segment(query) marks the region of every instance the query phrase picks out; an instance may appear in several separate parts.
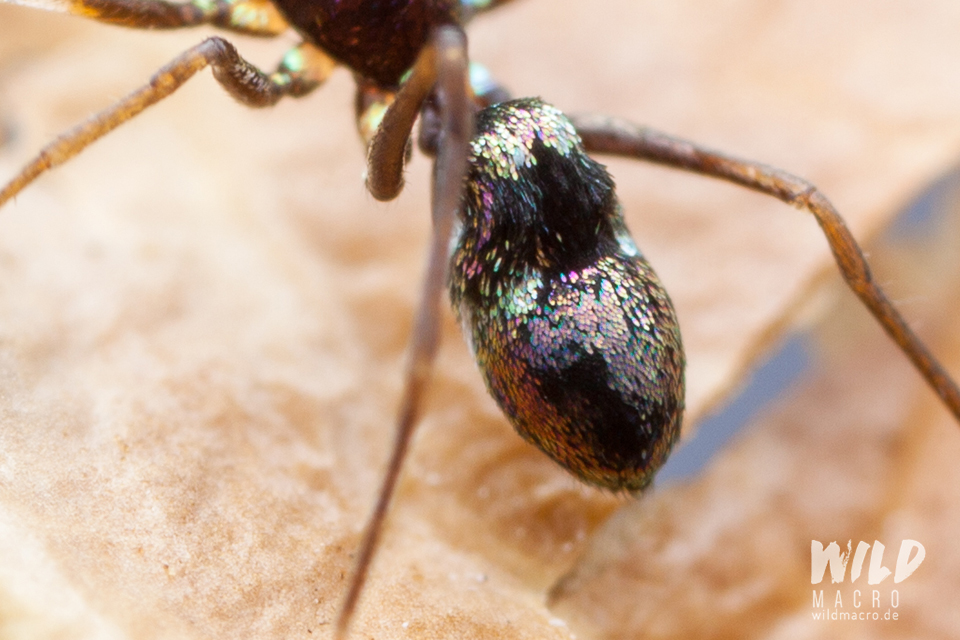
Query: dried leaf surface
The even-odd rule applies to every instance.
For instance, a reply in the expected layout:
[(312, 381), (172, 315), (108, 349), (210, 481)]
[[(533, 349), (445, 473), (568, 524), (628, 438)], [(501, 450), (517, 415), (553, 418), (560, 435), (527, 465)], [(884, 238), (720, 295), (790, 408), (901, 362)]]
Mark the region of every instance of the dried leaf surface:
[[(386, 455), (426, 237), (428, 164), (416, 160), (398, 202), (375, 204), (362, 187), (363, 154), (353, 128), (351, 79), (341, 72), (313, 96), (254, 113), (232, 103), (207, 75), (36, 184), (0, 214), (0, 636), (37, 638), (298, 637), (327, 634)], [(471, 53), (517, 94), (541, 95), (566, 111), (611, 113), (790, 169), (822, 186), (859, 235), (871, 235), (908, 198), (956, 157), (960, 144), (960, 82), (950, 63), (960, 57), (954, 1), (657, 3), (616, 0), (604, 4), (526, 0), (478, 20), (471, 30)], [(570, 623), (580, 636), (636, 637), (650, 632), (649, 617), (606, 595), (634, 595), (635, 582), (577, 589), (569, 576), (551, 609), (545, 595), (569, 570), (619, 500), (581, 487), (516, 438), (490, 400), (450, 319), (424, 420), (356, 626), (359, 637), (462, 637), (571, 638)], [(690, 359), (688, 407), (693, 416), (739, 381), (743, 368), (829, 262), (823, 241), (809, 217), (741, 190), (639, 164), (611, 161), (635, 235), (674, 295)], [(141, 33), (0, 5), (0, 121), (15, 135), (0, 148), (0, 176), (7, 176), (52, 136), (141, 83), (155, 69), (206, 33)], [(710, 483), (675, 509), (661, 493), (620, 513), (608, 529), (633, 518), (690, 524), (709, 510)], [(805, 540), (812, 526), (759, 511), (747, 492), (719, 514), (757, 513), (752, 520), (730, 517), (732, 537), (764, 524), (774, 539)], [(759, 580), (792, 579), (798, 567), (767, 555), (778, 547), (761, 545), (752, 569)], [(269, 68), (294, 38), (270, 42), (235, 38), (245, 56)], [(701, 589), (731, 599), (736, 566), (720, 566)], [(831, 410), (860, 415), (862, 404), (831, 386)], [(760, 598), (767, 625), (782, 624), (794, 610)], [(915, 454), (946, 457), (949, 428)], [(656, 610), (675, 625), (697, 618), (661, 604)], [(804, 450), (814, 478), (831, 478), (817, 456)], [(876, 469), (854, 477), (870, 492), (882, 477)], [(773, 487), (765, 466), (745, 486)], [(676, 576), (678, 590), (700, 583), (695, 572)], [(868, 356), (850, 367), (877, 375)], [(865, 414), (863, 428), (876, 428), (877, 411)], [(891, 451), (862, 454), (886, 461)]]

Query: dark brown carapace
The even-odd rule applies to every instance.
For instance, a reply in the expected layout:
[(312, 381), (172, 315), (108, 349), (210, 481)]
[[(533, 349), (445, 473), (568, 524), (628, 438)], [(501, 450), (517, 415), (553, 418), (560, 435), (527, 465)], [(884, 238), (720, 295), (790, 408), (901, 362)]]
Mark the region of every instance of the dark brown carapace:
[(612, 489), (639, 490), (649, 482), (677, 437), (683, 408), (683, 354), (671, 302), (626, 230), (610, 177), (588, 154), (611, 154), (646, 160), (733, 182), (810, 211), (822, 227), (844, 278), (960, 421), (960, 391), (873, 281), (861, 251), (832, 205), (808, 182), (762, 164), (735, 159), (659, 133), (600, 116), (570, 119), (538, 99), (505, 101), (505, 92), (493, 83), (471, 86), (464, 26), (476, 14), (507, 4), (509, 0), (236, 0), (14, 0), (21, 4), (89, 17), (102, 22), (147, 29), (180, 28), (206, 24), (253, 35), (273, 36), (293, 28), (302, 39), (270, 73), (249, 64), (223, 37), (208, 38), (161, 68), (147, 84), (52, 142), (0, 190), (0, 207), (40, 175), (176, 90), (201, 69), (210, 66), (217, 81), (244, 105), (266, 107), (286, 96), (300, 97), (319, 87), (338, 63), (349, 68), (357, 80), (357, 124), (368, 150), (368, 189), (378, 200), (398, 195), (412, 127), (421, 118), (420, 147), (435, 160), (432, 212), (434, 226), (392, 454), (378, 500), (357, 554), (356, 567), (336, 625), (337, 638), (345, 636), (364, 584), (419, 412), (436, 349), (441, 295), (448, 286), (489, 389), (521, 434), (582, 479)]
[(392, 0), (374, 3), (377, 8), (372, 10), (370, 0), (332, 0), (326, 1), (280, 0), (273, 3), (297, 31), (312, 43), (355, 72), (359, 77), (383, 87), (396, 87), (404, 74), (411, 69), (418, 55), (429, 40), (434, 29), (441, 25), (462, 25), (469, 6), (453, 0)]

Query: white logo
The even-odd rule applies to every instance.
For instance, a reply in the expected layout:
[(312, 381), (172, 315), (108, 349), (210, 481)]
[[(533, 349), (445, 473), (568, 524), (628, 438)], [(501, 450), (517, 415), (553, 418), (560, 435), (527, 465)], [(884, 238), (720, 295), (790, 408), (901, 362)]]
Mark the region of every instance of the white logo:
[[(885, 546), (877, 540), (871, 545), (861, 540), (853, 552), (852, 540), (847, 543), (846, 552), (842, 552), (837, 542), (831, 542), (825, 549), (821, 541), (811, 540), (811, 584), (820, 584), (824, 579), (829, 564), (832, 584), (840, 584), (845, 581), (847, 570), (850, 564), (850, 582), (855, 585), (863, 574), (863, 570), (869, 550), (870, 559), (866, 574), (867, 584), (873, 586), (879, 585), (893, 575), (893, 584), (901, 583), (913, 574), (925, 558), (925, 550), (922, 544), (915, 540), (905, 539), (901, 543), (894, 571), (883, 565)], [(859, 589), (855, 589), (848, 597), (854, 611), (844, 610), (843, 593), (837, 587), (832, 609), (824, 607), (824, 593), (822, 589), (813, 591), (813, 619), (821, 620), (897, 620), (900, 595), (896, 588), (882, 594), (881, 589), (872, 589), (871, 597), (865, 598)], [(886, 611), (882, 610), (886, 603)]]
[[(844, 581), (853, 541), (848, 541), (846, 553), (841, 553), (837, 542), (831, 542), (825, 549), (820, 541), (813, 540), (811, 546), (811, 584), (819, 584), (823, 579), (826, 567), (829, 562), (832, 583), (840, 583)], [(897, 561), (894, 583), (900, 583), (912, 574), (923, 561), (925, 556), (925, 550), (922, 544), (914, 540), (907, 539), (902, 541)], [(891, 571), (882, 565), (885, 546), (876, 540), (870, 555), (870, 563), (868, 571), (868, 585), (878, 585), (891, 575)], [(851, 582), (856, 582), (861, 575), (863, 566), (870, 544), (860, 540), (853, 558), (853, 565), (851, 571)], [(915, 549), (917, 554), (911, 559), (910, 555)]]

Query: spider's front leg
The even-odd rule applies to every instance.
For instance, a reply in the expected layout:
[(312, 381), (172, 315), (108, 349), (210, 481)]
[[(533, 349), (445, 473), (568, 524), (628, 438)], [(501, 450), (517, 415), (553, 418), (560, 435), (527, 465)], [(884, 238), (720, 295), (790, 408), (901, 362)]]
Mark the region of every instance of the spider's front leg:
[(875, 281), (861, 249), (839, 214), (828, 200), (815, 186), (800, 178), (767, 165), (739, 159), (702, 148), (690, 142), (615, 119), (598, 116), (587, 116), (572, 119), (587, 149), (596, 153), (617, 155), (645, 160), (725, 180), (777, 198), (784, 202), (811, 212), (823, 230), (842, 276), (853, 291), (905, 354), (955, 417), (960, 422), (960, 389), (944, 368), (912, 330)]
[[(169, 96), (200, 70), (210, 66), (217, 81), (238, 101), (250, 107), (270, 107), (285, 96), (300, 97), (321, 86), (336, 65), (329, 56), (308, 43), (302, 43), (289, 51), (273, 73), (265, 73), (241, 57), (234, 46), (223, 38), (211, 37), (181, 54), (154, 74), (148, 83), (60, 136), (46, 147), (0, 190), (0, 208), (46, 171), (66, 162), (92, 143), (139, 114), (145, 109)], [(286, 29), (286, 24), (270, 3), (263, 0), (196, 2), (187, 4), (150, 0), (32, 0), (17, 3), (94, 18), (98, 21), (138, 28), (175, 28), (211, 24), (250, 34), (268, 36), (276, 35)]]
[(4, 0), (8, 3), (84, 17), (109, 24), (142, 29), (176, 29), (207, 24), (237, 32), (258, 36), (275, 36), (287, 29), (287, 23), (269, 0), (194, 0), (187, 2), (169, 2), (165, 0)]
[(469, 144), (473, 131), (473, 104), (469, 90), (466, 42), (463, 32), (457, 27), (442, 27), (435, 32), (431, 41), (420, 54), (410, 77), (387, 109), (369, 147), (367, 187), (377, 200), (393, 199), (401, 191), (403, 165), (411, 130), (424, 102), (434, 92), (440, 104), (441, 122), (434, 172), (432, 203), (433, 227), (426, 270), (417, 311), (392, 452), (374, 510), (368, 522), (356, 558), (354, 572), (337, 621), (336, 638), (345, 637), (377, 546), (386, 515), (421, 408), (423, 393), (432, 369), (439, 340), (440, 300), (446, 285), (449, 243), (454, 220), (462, 195), (469, 154)]

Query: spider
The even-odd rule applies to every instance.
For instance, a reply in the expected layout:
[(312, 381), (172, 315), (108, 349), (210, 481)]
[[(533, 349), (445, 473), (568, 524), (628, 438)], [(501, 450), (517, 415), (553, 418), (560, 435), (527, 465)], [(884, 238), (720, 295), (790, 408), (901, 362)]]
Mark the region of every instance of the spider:
[[(591, 143), (595, 149), (603, 149), (605, 144), (616, 144), (614, 143), (608, 143), (603, 140), (604, 133), (609, 131), (612, 125), (608, 122), (602, 122), (595, 133), (591, 133), (591, 126), (588, 120), (583, 119), (575, 121), (581, 133), (589, 140), (594, 140)], [(449, 185), (457, 181), (449, 180), (445, 180), (441, 178), (437, 181), (440, 186), (440, 195), (445, 195), (448, 200), (452, 198), (449, 192)], [(671, 152), (670, 141), (667, 139), (667, 145), (659, 147), (648, 140), (644, 144), (646, 149), (659, 149), (664, 152)], [(457, 44), (445, 44), (441, 49), (445, 51), (461, 51), (461, 46)], [(399, 148), (386, 155), (396, 159), (402, 156), (402, 149)], [(432, 336), (436, 334), (435, 329), (417, 332), (421, 336)], [(378, 100), (379, 96), (372, 92), (365, 95), (369, 98), (370, 102), (374, 103)], [(444, 233), (439, 233), (438, 238), (443, 241), (438, 241), (435, 246), (445, 245)], [(449, 110), (454, 113), (463, 112), (462, 108)], [(434, 249), (434, 256), (439, 255), (441, 249)], [(443, 162), (440, 166), (445, 167), (450, 166), (448, 162)], [(368, 549), (373, 549), (374, 545), (370, 543), (365, 547)], [(437, 283), (438, 279), (434, 277), (434, 288), (438, 287)], [(381, 495), (388, 497), (390, 492), (384, 491)], [(439, 149), (441, 154), (444, 150), (444, 146), (440, 144)], [(447, 193), (443, 191), (443, 185), (447, 185)], [(404, 135), (399, 138), (400, 142), (406, 139)], [(458, 156), (462, 156), (463, 152), (453, 155)], [(800, 190), (807, 190), (804, 185)], [(444, 112), (441, 110), (438, 112), (442, 115)], [(356, 582), (355, 584), (359, 585), (363, 582)], [(613, 128), (619, 128), (618, 124)], [(430, 142), (426, 146), (431, 147)], [(445, 208), (449, 209), (452, 207), (448, 206)], [(452, 136), (448, 135), (447, 140)], [(375, 538), (370, 538), (370, 540), (375, 540)], [(609, 150), (610, 146), (605, 148)], [(295, 82), (290, 84), (297, 84)], [(389, 192), (391, 189), (387, 189)]]

